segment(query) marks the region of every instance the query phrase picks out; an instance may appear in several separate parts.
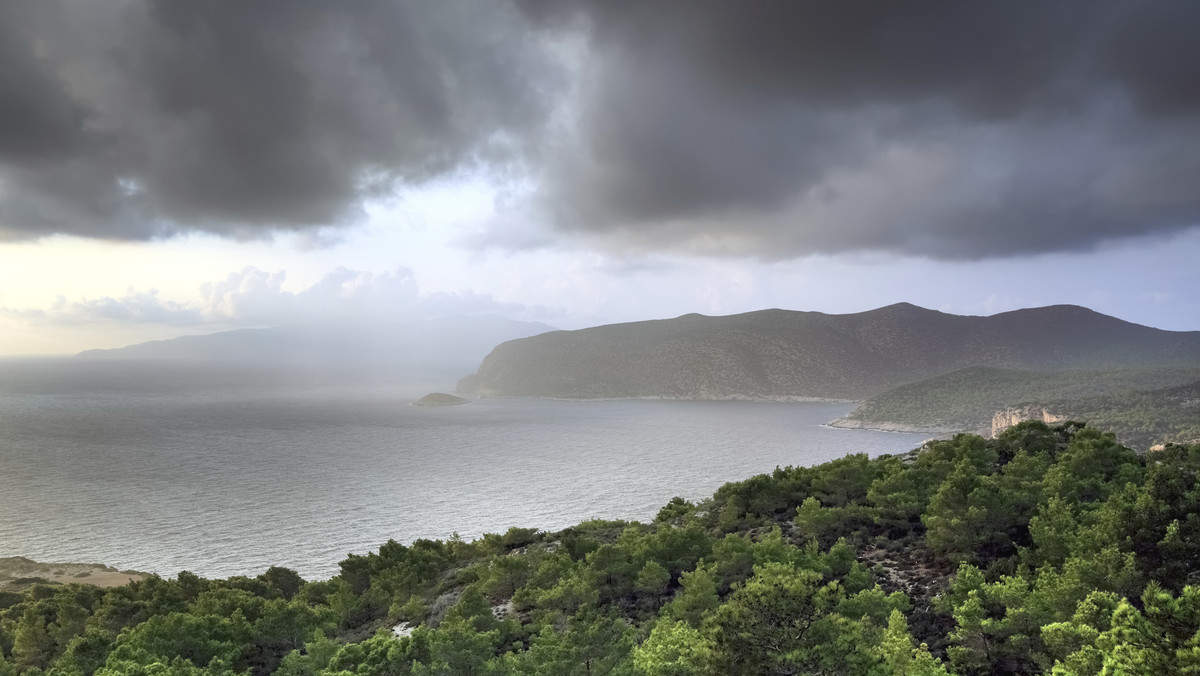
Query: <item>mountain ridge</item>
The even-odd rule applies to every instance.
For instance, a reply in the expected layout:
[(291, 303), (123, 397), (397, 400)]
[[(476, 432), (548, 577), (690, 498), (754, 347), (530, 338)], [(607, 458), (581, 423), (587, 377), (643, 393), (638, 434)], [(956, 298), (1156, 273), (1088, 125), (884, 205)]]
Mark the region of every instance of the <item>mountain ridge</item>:
[(703, 399), (805, 397), (859, 400), (895, 386), (972, 366), (1035, 369), (1091, 369), (1151, 366), (1200, 365), (1200, 332), (1173, 332), (1142, 326), (1074, 305), (1056, 305), (981, 316), (952, 315), (905, 302), (867, 311), (841, 315), (773, 309), (724, 316), (684, 315), (679, 317), (552, 332), (499, 344), (481, 363), (476, 373), (460, 380), (459, 391), (488, 396), (542, 396), (572, 398), (674, 397)]

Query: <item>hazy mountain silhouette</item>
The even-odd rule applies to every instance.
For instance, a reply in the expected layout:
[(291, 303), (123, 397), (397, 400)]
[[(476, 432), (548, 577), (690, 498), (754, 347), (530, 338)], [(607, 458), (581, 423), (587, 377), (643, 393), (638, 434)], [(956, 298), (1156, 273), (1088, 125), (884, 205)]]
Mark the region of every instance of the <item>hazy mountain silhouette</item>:
[(338, 322), (231, 331), (142, 343), (117, 349), (89, 350), (78, 354), (78, 359), (99, 360), (169, 361), (327, 372), (348, 375), (370, 375), (373, 379), (386, 378), (453, 381), (471, 370), (497, 343), (555, 330), (546, 324), (516, 321), (494, 316), (453, 316), (434, 319), (398, 322)]

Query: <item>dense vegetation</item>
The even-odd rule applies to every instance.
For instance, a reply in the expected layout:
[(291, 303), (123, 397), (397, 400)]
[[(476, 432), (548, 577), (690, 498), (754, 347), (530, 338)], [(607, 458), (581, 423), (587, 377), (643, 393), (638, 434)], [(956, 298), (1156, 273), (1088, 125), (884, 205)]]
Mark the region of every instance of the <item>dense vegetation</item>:
[(917, 428), (974, 431), (988, 430), (995, 412), (1010, 408), (1044, 409), (1061, 417), (1090, 421), (1092, 425), (1115, 432), (1119, 440), (1140, 450), (1165, 441), (1188, 442), (1200, 438), (1200, 368), (1089, 370), (1052, 372), (973, 367), (904, 385), (866, 399), (847, 419), (869, 423), (901, 424)]
[(900, 456), (851, 456), (811, 468), (787, 468), (721, 487), (712, 498), (695, 504), (677, 498), (664, 507), (652, 524), (591, 521), (551, 535), (522, 528), (476, 540), (390, 542), (367, 556), (350, 555), (331, 580), (306, 582), (287, 569), (272, 568), (255, 578), (203, 579), (187, 572), (113, 588), (38, 585), (0, 599), (0, 675), (14, 674), (486, 674), (999, 674), (1196, 673), (1200, 662), (1200, 539), (1200, 445), (1174, 446), (1139, 457), (1111, 436), (1076, 424), (1023, 423), (992, 441), (964, 434)]
[(1200, 441), (1200, 379), (1189, 384), (1147, 391), (1134, 391), (1045, 404), (1074, 419), (1086, 419), (1115, 432), (1120, 440), (1136, 448), (1142, 449), (1165, 442), (1189, 443)]

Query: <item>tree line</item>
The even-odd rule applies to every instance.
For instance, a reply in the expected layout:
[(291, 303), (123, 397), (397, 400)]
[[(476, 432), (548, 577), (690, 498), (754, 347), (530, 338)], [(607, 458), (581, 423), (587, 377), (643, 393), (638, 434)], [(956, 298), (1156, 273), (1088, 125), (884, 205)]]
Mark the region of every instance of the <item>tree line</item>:
[(1026, 422), (991, 441), (967, 434), (929, 443), (911, 453), (873, 458), (856, 454), (814, 467), (789, 467), (722, 486), (706, 501), (671, 500), (651, 523), (592, 520), (553, 534), (518, 528), (469, 542), (458, 538), (386, 544), (370, 554), (348, 556), (333, 579), (306, 582), (293, 571), (275, 566), (258, 576), (208, 580), (186, 572), (109, 589), (80, 585), (35, 585), (23, 593), (0, 595), (0, 676), (267, 674), (302, 676), (386, 675), (617, 674), (652, 676), (718, 674), (866, 674), (870, 675), (1184, 673), (1200, 668), (1200, 445), (1175, 445), (1142, 456), (1086, 425)]

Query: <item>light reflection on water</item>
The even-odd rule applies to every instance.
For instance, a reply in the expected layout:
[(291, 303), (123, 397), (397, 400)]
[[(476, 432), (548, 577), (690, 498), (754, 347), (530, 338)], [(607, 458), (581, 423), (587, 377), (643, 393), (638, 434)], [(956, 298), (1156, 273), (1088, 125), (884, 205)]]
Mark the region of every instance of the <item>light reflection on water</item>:
[(445, 538), (457, 530), (465, 539), (517, 525), (556, 530), (589, 518), (650, 519), (671, 496), (706, 497), (721, 484), (786, 465), (813, 464), (855, 452), (875, 454), (913, 449), (925, 438), (919, 435), (829, 429), (820, 425), (849, 411), (850, 405), (656, 401), (559, 402), (530, 399), (495, 399), (452, 408), (415, 408), (407, 404), (423, 392), (383, 385), (349, 386), (197, 378), (189, 371), (118, 371), (111, 365), (82, 379), (28, 368), (0, 370), (0, 556), (19, 555), (45, 561), (86, 561), (173, 575), (183, 568), (209, 577), (259, 573), (272, 564), (292, 567), (309, 579), (331, 576), (347, 552), (366, 553), (388, 539)]

